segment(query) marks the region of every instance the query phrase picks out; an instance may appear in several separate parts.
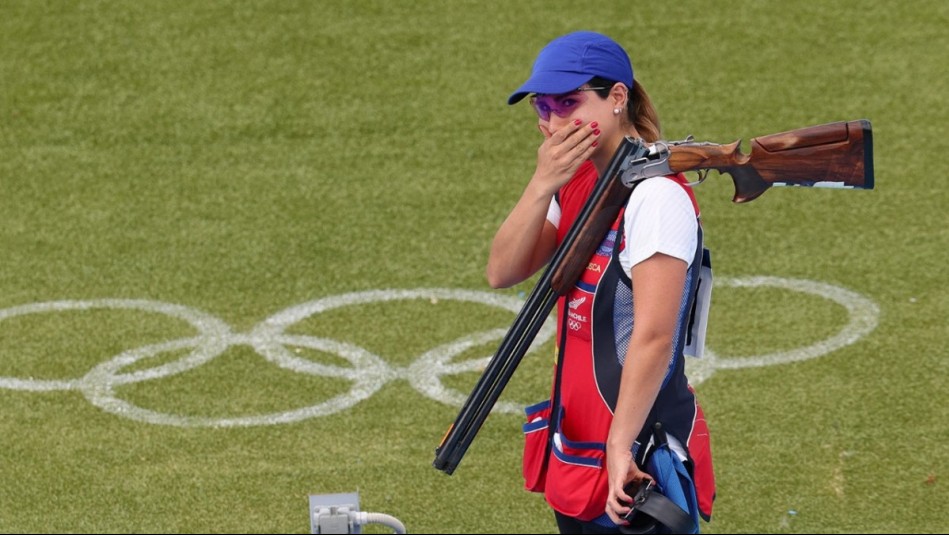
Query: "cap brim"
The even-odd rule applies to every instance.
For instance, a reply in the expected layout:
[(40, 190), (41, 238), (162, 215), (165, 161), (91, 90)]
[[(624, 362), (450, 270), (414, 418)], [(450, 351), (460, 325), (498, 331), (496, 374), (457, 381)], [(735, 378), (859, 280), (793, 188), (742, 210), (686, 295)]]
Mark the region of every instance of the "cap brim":
[(560, 94), (569, 92), (578, 88), (594, 77), (590, 74), (556, 71), (542, 72), (536, 73), (510, 96), (507, 104), (512, 105), (518, 102), (528, 95), (533, 93), (548, 94)]

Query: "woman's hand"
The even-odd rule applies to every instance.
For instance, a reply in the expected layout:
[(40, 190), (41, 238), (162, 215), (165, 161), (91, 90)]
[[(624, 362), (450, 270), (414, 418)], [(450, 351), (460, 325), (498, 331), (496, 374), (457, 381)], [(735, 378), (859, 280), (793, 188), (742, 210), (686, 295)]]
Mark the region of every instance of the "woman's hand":
[(633, 502), (633, 497), (627, 494), (624, 489), (632, 481), (636, 487), (645, 479), (653, 479), (645, 472), (641, 471), (633, 460), (632, 453), (627, 450), (615, 453), (608, 450), (607, 455), (607, 463), (609, 487), (609, 492), (605, 508), (606, 512), (612, 521), (619, 525), (625, 525), (629, 523), (622, 518), (631, 510), (629, 505)]
[(542, 119), (538, 117), (538, 129), (544, 137), (545, 139), (549, 139), (552, 135), (549, 126), (549, 122)]
[(596, 147), (596, 141), (600, 132), (596, 122), (583, 125), (582, 121), (578, 119), (552, 132), (550, 128), (550, 124), (539, 122), (538, 127), (545, 139), (538, 149), (537, 164), (533, 179), (543, 185), (544, 189), (552, 194), (570, 179), (584, 161), (590, 158)]

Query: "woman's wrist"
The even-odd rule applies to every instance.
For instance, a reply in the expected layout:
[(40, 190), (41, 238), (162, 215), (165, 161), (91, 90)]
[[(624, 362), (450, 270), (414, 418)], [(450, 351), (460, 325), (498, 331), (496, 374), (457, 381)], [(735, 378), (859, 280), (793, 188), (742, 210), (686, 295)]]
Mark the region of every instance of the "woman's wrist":
[(528, 184), (525, 193), (537, 198), (536, 199), (549, 201), (557, 192), (561, 188), (550, 177), (535, 172)]

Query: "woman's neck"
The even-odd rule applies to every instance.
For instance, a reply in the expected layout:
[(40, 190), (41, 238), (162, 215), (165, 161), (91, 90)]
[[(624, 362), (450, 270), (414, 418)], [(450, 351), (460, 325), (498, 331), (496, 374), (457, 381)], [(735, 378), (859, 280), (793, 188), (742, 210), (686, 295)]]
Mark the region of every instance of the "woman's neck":
[(608, 167), (616, 151), (625, 137), (639, 138), (641, 137), (634, 127), (630, 127), (627, 131), (623, 132), (609, 140), (600, 140), (602, 144), (601, 148), (591, 159), (596, 169), (599, 176), (602, 176)]

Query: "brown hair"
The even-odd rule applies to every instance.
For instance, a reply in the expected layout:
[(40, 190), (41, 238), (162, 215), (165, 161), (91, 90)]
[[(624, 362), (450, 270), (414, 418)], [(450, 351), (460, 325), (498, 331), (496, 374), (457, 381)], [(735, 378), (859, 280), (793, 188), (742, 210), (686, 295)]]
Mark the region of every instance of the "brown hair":
[[(654, 142), (662, 139), (661, 128), (658, 114), (646, 91), (638, 81), (634, 81), (633, 86), (629, 94), (626, 110), (628, 118), (645, 141)], [(588, 83), (594, 87), (605, 87), (595, 93), (605, 99), (616, 82), (599, 77), (595, 77)]]

